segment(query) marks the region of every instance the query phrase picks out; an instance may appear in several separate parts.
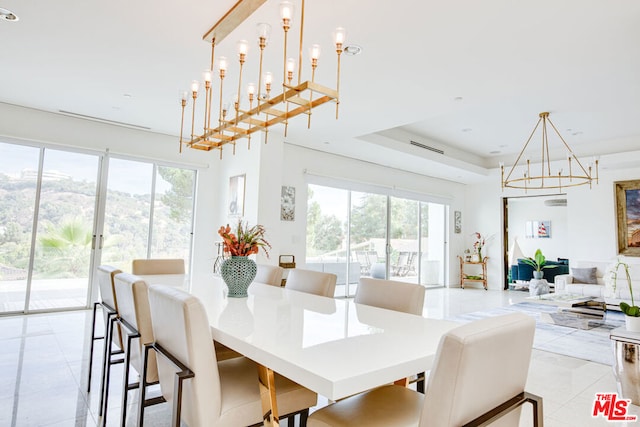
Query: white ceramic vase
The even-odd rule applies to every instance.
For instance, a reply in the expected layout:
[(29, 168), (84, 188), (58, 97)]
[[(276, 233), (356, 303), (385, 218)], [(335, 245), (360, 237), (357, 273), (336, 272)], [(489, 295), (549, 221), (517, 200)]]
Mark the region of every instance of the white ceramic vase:
[(636, 317), (630, 316), (625, 315), (625, 324), (627, 331), (632, 332), (639, 332), (640, 334), (640, 317)]

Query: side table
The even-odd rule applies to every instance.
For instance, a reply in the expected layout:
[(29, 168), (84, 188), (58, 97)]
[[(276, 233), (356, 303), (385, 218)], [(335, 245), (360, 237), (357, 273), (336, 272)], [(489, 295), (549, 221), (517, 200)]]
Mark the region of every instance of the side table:
[[(465, 282), (474, 282), (481, 283), (486, 291), (487, 289), (487, 262), (490, 257), (484, 257), (483, 261), (477, 262), (468, 262), (464, 260), (462, 256), (458, 256), (460, 263), (460, 284), (463, 290), (464, 288)], [(471, 275), (465, 274), (465, 267), (470, 266), (475, 266), (473, 265), (481, 267), (481, 274)]]
[(613, 342), (614, 352), (614, 364), (613, 368), (615, 377), (617, 382), (618, 394), (626, 399), (630, 399), (634, 405), (640, 405), (640, 333), (632, 332), (627, 331), (625, 327), (620, 327), (610, 331), (610, 338)]

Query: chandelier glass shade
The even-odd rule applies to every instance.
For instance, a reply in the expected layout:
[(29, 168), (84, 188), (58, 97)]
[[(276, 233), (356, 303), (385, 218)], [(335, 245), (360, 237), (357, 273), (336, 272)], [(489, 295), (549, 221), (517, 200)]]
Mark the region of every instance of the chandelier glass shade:
[[(215, 47), (267, 0), (239, 0), (202, 38), (211, 43), (211, 66), (203, 74), (204, 86), (193, 80), (190, 91), (181, 92), (180, 153), (184, 147), (208, 151), (219, 148), (221, 159), (224, 145), (231, 144), (234, 154), (237, 140), (246, 138), (250, 148), (251, 136), (257, 132), (263, 132), (266, 144), (270, 126), (283, 124), (285, 137), (290, 119), (302, 114), (307, 115), (307, 127), (311, 125), (311, 110), (330, 101), (336, 103), (336, 120), (338, 116), (340, 75), (340, 61), (346, 34), (344, 28), (336, 28), (333, 34), (333, 47), (337, 56), (337, 72), (335, 89), (316, 83), (315, 76), (321, 51), (320, 45), (314, 44), (307, 49), (311, 68), (310, 79), (302, 81), (303, 37), (305, 13), (305, 0), (300, 0), (299, 29), (299, 48), (297, 61), (287, 53), (287, 41), (295, 14), (294, 5), (288, 1), (281, 2), (279, 7), (280, 19), (279, 25), (283, 31), (282, 68), (282, 90), (276, 90), (276, 77), (271, 71), (263, 70), (264, 55), (271, 35), (272, 26), (266, 23), (258, 23), (256, 27), (256, 38), (258, 49), (258, 75), (249, 77), (257, 81), (243, 86), (243, 69), (247, 60), (250, 43), (244, 39), (237, 43), (238, 67), (238, 81), (229, 88), (234, 95), (232, 102), (224, 102), (225, 77), (231, 61), (224, 57), (215, 58)], [(204, 114), (203, 127), (196, 130), (196, 104), (203, 106)], [(191, 108), (190, 137), (184, 137), (185, 115), (189, 103)], [(215, 96), (214, 82), (219, 79)]]
[[(512, 167), (506, 172), (504, 164), (500, 162), (502, 189), (509, 188), (529, 190), (555, 189), (560, 190), (564, 188), (585, 185), (591, 186), (594, 181), (598, 184), (598, 168), (599, 160), (596, 158), (585, 167), (561, 135), (549, 118), (549, 112), (543, 112), (539, 114), (539, 119)], [(566, 152), (565, 165), (561, 168), (552, 170), (549, 146), (549, 128), (556, 134)], [(541, 145), (538, 152), (540, 156), (540, 162), (532, 165), (530, 159), (525, 157), (529, 144), (538, 130), (541, 134)]]

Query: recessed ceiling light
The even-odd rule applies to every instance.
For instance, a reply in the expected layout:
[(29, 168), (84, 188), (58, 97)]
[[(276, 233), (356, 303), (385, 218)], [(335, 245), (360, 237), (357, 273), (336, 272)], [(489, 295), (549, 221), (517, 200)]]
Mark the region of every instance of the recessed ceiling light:
[(581, 135), (584, 133), (581, 131), (576, 131), (571, 133), (573, 134), (571, 135), (576, 136)]
[(329, 141), (325, 141), (323, 142), (325, 145), (329, 145), (331, 143)]
[(472, 131), (472, 129), (470, 128), (463, 128), (462, 131), (463, 132), (467, 133)]
[(128, 93), (126, 93), (122, 95), (126, 98), (132, 98), (132, 95)]
[(353, 56), (360, 54), (362, 52), (362, 48), (358, 45), (353, 44), (355, 45), (348, 45), (344, 47), (344, 53), (348, 55)]
[(493, 150), (495, 151), (492, 151), (488, 154), (499, 154), (502, 152), (498, 150)]
[(6, 9), (2, 8), (0, 8), (0, 19), (7, 21), (14, 22), (18, 21), (19, 19), (17, 15), (16, 15), (12, 12)]
[(505, 148), (509, 146), (506, 144), (501, 144), (500, 143), (499, 148)]
[(456, 97), (452, 100), (459, 102), (463, 100), (463, 97), (459, 96)]

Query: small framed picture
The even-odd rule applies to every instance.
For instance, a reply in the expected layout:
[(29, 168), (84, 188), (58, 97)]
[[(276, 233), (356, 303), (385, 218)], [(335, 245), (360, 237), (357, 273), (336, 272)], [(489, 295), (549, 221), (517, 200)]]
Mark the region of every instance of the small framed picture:
[(551, 222), (549, 221), (538, 221), (537, 223), (537, 227), (536, 231), (538, 239), (539, 238), (550, 238), (551, 236)]
[(281, 191), (281, 221), (295, 221), (295, 187), (291, 186), (282, 186)]
[(454, 233), (459, 234), (461, 233), (461, 211), (454, 211)]
[(244, 215), (245, 184), (246, 174), (231, 177), (229, 181), (229, 196), (228, 215), (232, 217), (240, 217)]
[(551, 238), (551, 221), (547, 220), (543, 221), (526, 221), (525, 228), (525, 234), (526, 238)]

